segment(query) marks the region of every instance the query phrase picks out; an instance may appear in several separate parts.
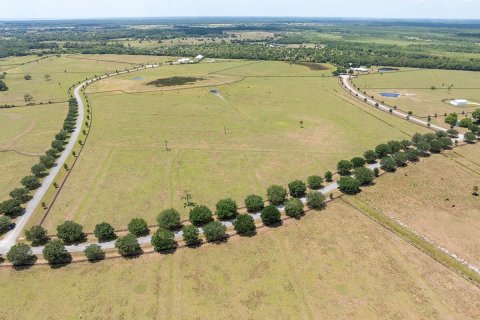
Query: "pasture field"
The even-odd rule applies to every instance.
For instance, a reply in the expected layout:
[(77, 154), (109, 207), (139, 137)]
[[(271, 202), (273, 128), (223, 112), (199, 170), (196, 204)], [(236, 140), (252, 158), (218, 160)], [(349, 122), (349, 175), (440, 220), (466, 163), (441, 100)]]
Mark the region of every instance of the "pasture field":
[(181, 249), (170, 255), (152, 254), (129, 260), (113, 260), (90, 264), (86, 263), (76, 264), (53, 270), (48, 267), (37, 267), (21, 271), (0, 268), (0, 280), (3, 285), (0, 295), (3, 307), (0, 311), (0, 318), (16, 319), (38, 317), (54, 319), (94, 318), (111, 319), (175, 318), (186, 319), (224, 318), (241, 319), (292, 319), (319, 318), (362, 319), (373, 318), (474, 319), (480, 316), (480, 290), (349, 206), (339, 200), (330, 204), (326, 210), (310, 213), (299, 221), (291, 220), (278, 229), (263, 229), (253, 238), (233, 237), (224, 245), (205, 245), (196, 249)]
[[(20, 185), (20, 179), (25, 176), (31, 174), (30, 169), (32, 165), (38, 162), (38, 158), (30, 155), (41, 155), (50, 148), (50, 144), (54, 136), (61, 129), (63, 121), (67, 113), (68, 107), (66, 103), (43, 105), (5, 109), (0, 109), (0, 151), (5, 151), (0, 153), (0, 168), (3, 173), (0, 182), (0, 201), (5, 200), (10, 192), (16, 187)], [(28, 155), (22, 155), (9, 150), (14, 150)]]
[[(420, 129), (415, 125), (355, 102), (350, 103), (334, 77), (323, 77), (324, 71), (317, 71), (319, 76), (308, 67), (280, 62), (266, 62), (254, 63), (246, 61), (189, 65), (169, 66), (110, 78), (92, 85), (88, 90), (93, 112), (92, 129), (84, 150), (44, 224), (51, 231), (66, 219), (72, 219), (84, 225), (90, 232), (97, 223), (105, 220), (117, 228), (124, 228), (132, 217), (141, 216), (153, 224), (158, 211), (175, 206), (185, 218), (188, 212), (183, 207), (181, 197), (186, 189), (193, 195), (193, 202), (213, 207), (220, 198), (233, 197), (241, 206), (245, 196), (252, 193), (264, 195), (268, 186), (274, 183), (284, 185), (295, 179), (304, 179), (313, 174), (323, 175), (326, 170), (335, 171), (338, 160), (350, 158), (391, 139), (405, 139)], [(138, 93), (104, 92), (114, 89), (132, 90), (141, 83), (172, 76), (191, 76), (209, 79), (220, 76), (236, 81), (225, 85), (204, 88), (201, 81), (184, 89), (177, 87), (160, 87), (157, 92)], [(209, 91), (214, 88), (219, 91), (216, 95)], [(138, 77), (146, 78), (140, 81), (133, 79)], [(262, 71), (266, 76), (260, 77)]]
[[(75, 56), (50, 57), (43, 59), (36, 56), (14, 57), (0, 60), (0, 66), (8, 66), (6, 80), (9, 90), (5, 92), (0, 92), (0, 105), (7, 104), (24, 104), (22, 96), (26, 93), (30, 93), (37, 103), (49, 101), (66, 100), (68, 87), (75, 83), (95, 74), (127, 67), (131, 67), (135, 64), (145, 63), (150, 59), (154, 58), (158, 61), (164, 61), (166, 57), (137, 56), (95, 55), (83, 55), (80, 60)], [(0, 109), (0, 151), (13, 150), (28, 154), (43, 154), (50, 146), (55, 134), (61, 129), (68, 107), (65, 102), (4, 109)], [(31, 157), (9, 151), (0, 153), (0, 167), (4, 173), (3, 177), (0, 181), (0, 201), (6, 199), (10, 191), (20, 185), (20, 179), (29, 174), (31, 166), (38, 161), (36, 157)], [(22, 78), (27, 73), (32, 75), (32, 80), (27, 81)], [(44, 74), (51, 74), (51, 80), (45, 81)], [(57, 85), (60, 80), (62, 85)]]
[[(469, 162), (470, 167), (466, 167), (461, 163), (465, 160), (457, 152), (470, 156), (474, 159), (477, 153), (477, 160), (480, 146), (476, 145), (468, 145), (448, 152), (444, 155), (435, 155), (414, 165), (399, 169), (393, 174), (388, 174), (377, 180), (375, 187), (367, 188), (357, 197), (368, 205), (402, 222), (419, 234), (426, 237), (457, 255), (476, 265), (480, 265), (480, 240), (478, 236), (480, 229), (480, 198), (472, 195), (473, 186), (479, 186), (480, 165)], [(461, 162), (452, 161), (457, 159)]]
[[(29, 94), (34, 98), (33, 103), (44, 103), (60, 101), (66, 101), (68, 98), (67, 92), (69, 87), (78, 82), (88, 78), (128, 67), (134, 67), (136, 63), (142, 64), (147, 60), (145, 56), (140, 56), (135, 59), (131, 56), (118, 56), (115, 60), (114, 56), (109, 56), (89, 55), (85, 56), (71, 55), (64, 55), (60, 57), (53, 56), (39, 61), (17, 66), (7, 71), (5, 81), (9, 88), (8, 91), (0, 92), (0, 104), (4, 104), (25, 105), (24, 95)], [(157, 57), (148, 56), (150, 61), (157, 60), (162, 60)], [(25, 80), (24, 75), (31, 75), (32, 80)]]
[[(480, 107), (480, 105), (470, 105), (466, 107), (455, 107), (443, 101), (453, 99), (465, 99), (480, 103), (480, 78), (477, 73), (466, 71), (434, 70), (411, 70), (413, 71), (391, 72), (386, 72), (382, 74), (377, 73), (366, 75), (362, 75), (352, 81), (364, 91), (373, 96), (378, 100), (383, 101), (404, 111), (412, 111), (414, 115), (422, 117), (433, 116), (437, 113), (439, 115), (452, 112), (461, 113), (462, 111), (471, 112)], [(397, 98), (381, 97), (381, 92), (392, 92), (402, 94)], [(431, 89), (435, 86), (435, 90)]]

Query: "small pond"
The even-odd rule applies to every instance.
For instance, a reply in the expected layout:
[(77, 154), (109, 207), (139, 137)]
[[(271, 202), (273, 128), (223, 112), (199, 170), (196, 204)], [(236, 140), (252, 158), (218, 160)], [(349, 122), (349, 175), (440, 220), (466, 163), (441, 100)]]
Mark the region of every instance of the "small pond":
[(384, 97), (397, 98), (402, 94), (398, 93), (380, 93), (380, 95)]
[(138, 81), (145, 80), (145, 78), (143, 77), (136, 77), (132, 79)]

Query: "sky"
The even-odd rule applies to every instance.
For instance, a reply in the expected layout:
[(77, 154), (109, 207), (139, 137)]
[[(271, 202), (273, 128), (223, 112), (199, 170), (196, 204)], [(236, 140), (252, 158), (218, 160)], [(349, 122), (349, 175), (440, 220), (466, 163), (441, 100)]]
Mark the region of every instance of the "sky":
[(304, 17), (353, 17), (376, 18), (415, 18), (448, 19), (480, 19), (480, 0), (0, 0), (0, 19), (56, 19), (89, 18), (140, 17), (175, 17), (198, 16), (256, 16), (281, 17), (285, 16)]

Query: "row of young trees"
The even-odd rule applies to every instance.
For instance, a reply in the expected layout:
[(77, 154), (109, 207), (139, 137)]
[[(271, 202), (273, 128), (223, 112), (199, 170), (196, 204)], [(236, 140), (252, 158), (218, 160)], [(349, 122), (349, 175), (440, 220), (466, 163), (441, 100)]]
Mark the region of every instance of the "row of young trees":
[(78, 107), (76, 99), (69, 99), (69, 110), (64, 122), (63, 128), (55, 137), (51, 144), (51, 148), (46, 151), (45, 155), (40, 156), (39, 162), (31, 167), (31, 175), (28, 175), (21, 179), (21, 187), (16, 188), (9, 193), (10, 198), (0, 203), (0, 234), (4, 233), (11, 229), (14, 225), (13, 219), (23, 214), (24, 210), (23, 205), (32, 199), (31, 192), (37, 189), (41, 186), (41, 179), (48, 175), (48, 170), (55, 166), (55, 162), (67, 142), (69, 137), (69, 133), (75, 131), (75, 122), (78, 116)]
[[(211, 209), (204, 205), (195, 205), (189, 212), (189, 225), (183, 225), (179, 211), (172, 208), (162, 211), (157, 217), (158, 230), (152, 235), (151, 242), (156, 251), (163, 252), (177, 249), (178, 243), (174, 233), (181, 230), (184, 242), (188, 246), (197, 246), (201, 244), (200, 227), (207, 242), (222, 242), (228, 238), (225, 225), (221, 221), (233, 221), (234, 230), (241, 235), (254, 235), (256, 230), (255, 222), (251, 214), (260, 213), (260, 217), (264, 225), (273, 225), (281, 222), (281, 213), (278, 207), (283, 206), (287, 217), (300, 218), (304, 212), (304, 205), (300, 199), (306, 197), (306, 205), (312, 209), (322, 209), (325, 205), (325, 197), (321, 192), (315, 191), (322, 188), (324, 181), (330, 182), (334, 180), (332, 172), (327, 171), (323, 177), (316, 175), (308, 177), (307, 183), (301, 180), (294, 180), (288, 184), (288, 189), (279, 185), (268, 186), (266, 202), (260, 195), (252, 194), (247, 196), (244, 201), (247, 213), (239, 213), (239, 207), (234, 199), (228, 198), (218, 201), (215, 207), (216, 221)], [(365, 151), (362, 157), (355, 157), (350, 160), (338, 161), (337, 168), (339, 176), (338, 187), (341, 192), (352, 195), (358, 193), (361, 187), (368, 185), (380, 174), (379, 168), (369, 169), (366, 165), (379, 162), (379, 167), (386, 172), (394, 172), (396, 168), (406, 166), (408, 162), (414, 162), (432, 153), (438, 153), (453, 146), (452, 140), (458, 136), (458, 131), (451, 129), (446, 132), (441, 131), (423, 134), (416, 133), (411, 140), (391, 141), (377, 146), (372, 150)], [(57, 227), (57, 239), (50, 240), (45, 229), (40, 226), (35, 226), (26, 231), (26, 238), (34, 246), (45, 245), (43, 252), (44, 258), (52, 264), (67, 263), (71, 262), (71, 256), (64, 246), (84, 242), (86, 238), (81, 225), (72, 221), (66, 221)], [(136, 255), (142, 253), (138, 238), (150, 234), (149, 226), (143, 218), (133, 218), (128, 225), (128, 234), (119, 238), (110, 224), (104, 222), (95, 226), (94, 234), (100, 243), (115, 240), (115, 247), (122, 256)], [(7, 255), (7, 259), (15, 265), (30, 264), (35, 258), (26, 244), (16, 244)], [(105, 254), (99, 244), (90, 244), (83, 252), (90, 261), (104, 259)]]

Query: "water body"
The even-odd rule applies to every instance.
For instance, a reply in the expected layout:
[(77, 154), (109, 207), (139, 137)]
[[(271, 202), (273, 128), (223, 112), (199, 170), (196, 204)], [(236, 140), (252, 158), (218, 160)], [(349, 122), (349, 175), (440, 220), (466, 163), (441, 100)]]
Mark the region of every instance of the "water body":
[(136, 77), (132, 79), (138, 81), (145, 80), (145, 78), (143, 77)]
[(394, 98), (398, 98), (401, 94), (397, 93), (380, 93), (381, 96), (386, 97)]

